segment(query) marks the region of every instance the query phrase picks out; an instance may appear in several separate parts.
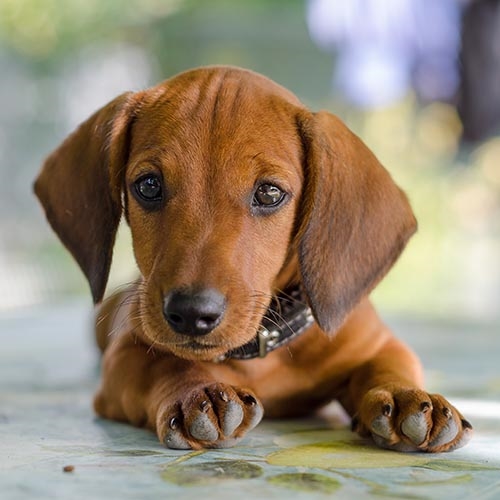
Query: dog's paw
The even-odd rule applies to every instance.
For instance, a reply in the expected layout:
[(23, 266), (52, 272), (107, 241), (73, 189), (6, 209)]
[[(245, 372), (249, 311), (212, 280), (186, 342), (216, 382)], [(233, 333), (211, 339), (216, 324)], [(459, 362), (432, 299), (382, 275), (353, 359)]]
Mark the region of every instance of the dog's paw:
[(364, 436), (371, 436), (378, 447), (407, 452), (417, 451), (434, 452), (452, 451), (465, 445), (472, 436), (472, 426), (444, 397), (415, 389), (393, 388), (376, 388), (371, 390), (364, 396), (358, 413), (353, 419), (353, 430)]
[(263, 415), (263, 408), (261, 404), (251, 391), (216, 383), (189, 391), (182, 400), (171, 406), (167, 406), (159, 411), (157, 422), (157, 431), (159, 439), (169, 448), (178, 449), (221, 448), (230, 447), (237, 443), (245, 434), (259, 423)]

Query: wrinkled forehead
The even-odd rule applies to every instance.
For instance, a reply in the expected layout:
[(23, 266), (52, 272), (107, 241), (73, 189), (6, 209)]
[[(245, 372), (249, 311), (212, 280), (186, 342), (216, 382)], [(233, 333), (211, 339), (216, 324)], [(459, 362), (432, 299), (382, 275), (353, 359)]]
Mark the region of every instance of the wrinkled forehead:
[(230, 68), (207, 68), (181, 74), (146, 92), (143, 104), (134, 124), (131, 150), (158, 149), (164, 148), (168, 154), (185, 160), (187, 155), (190, 161), (199, 161), (200, 157), (215, 156), (221, 161), (236, 161), (243, 155), (259, 155), (273, 162), (301, 163), (301, 143), (297, 128), (296, 114), (304, 107), (293, 94), (265, 77), (247, 71)]

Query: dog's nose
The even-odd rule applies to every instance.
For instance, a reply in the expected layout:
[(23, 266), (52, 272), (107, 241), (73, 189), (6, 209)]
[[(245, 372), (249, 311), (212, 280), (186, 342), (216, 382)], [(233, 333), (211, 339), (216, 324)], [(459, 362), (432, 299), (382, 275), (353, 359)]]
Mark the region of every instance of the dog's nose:
[(196, 336), (204, 335), (209, 333), (219, 325), (224, 315), (226, 304), (226, 299), (221, 293), (214, 289), (205, 289), (197, 292), (175, 291), (171, 292), (164, 298), (163, 313), (165, 318), (170, 327), (176, 332), (187, 335)]

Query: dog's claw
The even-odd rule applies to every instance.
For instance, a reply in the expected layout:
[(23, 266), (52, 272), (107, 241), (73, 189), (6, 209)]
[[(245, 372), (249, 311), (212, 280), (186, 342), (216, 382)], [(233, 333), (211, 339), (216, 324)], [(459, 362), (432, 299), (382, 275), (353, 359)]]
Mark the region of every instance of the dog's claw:
[(359, 419), (358, 415), (356, 415), (352, 417), (351, 424), (351, 431), (354, 432), (358, 432), (358, 431), (360, 427)]
[(242, 396), (242, 398), (243, 402), (248, 405), (253, 406), (257, 404), (257, 400), (251, 395), (250, 394), (246, 394)]
[(384, 404), (382, 408), (382, 414), (387, 417), (390, 417), (392, 413), (393, 409), (391, 405), (389, 404)]
[(462, 418), (461, 422), (464, 429), (472, 430), (473, 428), (471, 424), (467, 420), (463, 419)]
[(358, 413), (353, 421), (353, 430), (363, 435), (371, 435), (377, 446), (399, 451), (420, 451), (435, 452), (450, 451), (466, 444), (472, 435), (472, 427), (448, 401), (439, 395), (431, 395), (419, 390), (389, 387), (372, 389), (365, 395)]
[(443, 410), (443, 415), (448, 419), (452, 418), (452, 412), (450, 408), (446, 407), (444, 407)]
[[(247, 391), (220, 384), (212, 384), (201, 389), (197, 389), (187, 395), (184, 401), (180, 401), (174, 406), (176, 415), (172, 416), (168, 408), (159, 414), (158, 425), (158, 434), (161, 440), (167, 447), (178, 449), (219, 448), (231, 446), (237, 442), (260, 421), (263, 415), (262, 406), (254, 396)], [(161, 417), (166, 413), (170, 413), (170, 417)]]
[(425, 401), (420, 404), (420, 409), (422, 413), (425, 413), (431, 409), (432, 409), (432, 403), (427, 401)]
[(205, 400), (203, 400), (200, 404), (200, 408), (203, 413), (207, 413), (209, 411), (210, 407), (211, 406), (209, 401)]

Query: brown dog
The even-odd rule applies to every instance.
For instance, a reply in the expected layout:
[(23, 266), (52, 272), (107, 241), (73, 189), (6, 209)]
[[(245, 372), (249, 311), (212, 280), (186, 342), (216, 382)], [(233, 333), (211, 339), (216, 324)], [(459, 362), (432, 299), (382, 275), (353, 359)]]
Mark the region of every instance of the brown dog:
[(131, 228), (134, 251), (141, 277), (135, 285), (107, 299), (98, 313), (97, 336), (104, 351), (102, 384), (94, 403), (99, 415), (153, 429), (163, 443), (172, 448), (224, 447), (233, 445), (263, 417), (303, 416), (337, 398), (353, 418), (353, 428), (363, 435), (371, 435), (378, 446), (404, 451), (447, 451), (464, 445), (472, 433), (470, 424), (440, 395), (429, 394), (422, 389), (421, 365), (415, 355), (384, 326), (366, 297), (396, 260), (417, 226), (406, 197), (364, 144), (335, 117), (327, 112), (311, 113), (290, 92), (262, 76), (234, 67), (207, 67), (186, 72), (148, 90), (121, 95), (88, 119), (48, 158), (34, 187), (52, 226), (87, 276), (96, 304), (103, 298), (111, 260), (114, 238), (122, 212)]

